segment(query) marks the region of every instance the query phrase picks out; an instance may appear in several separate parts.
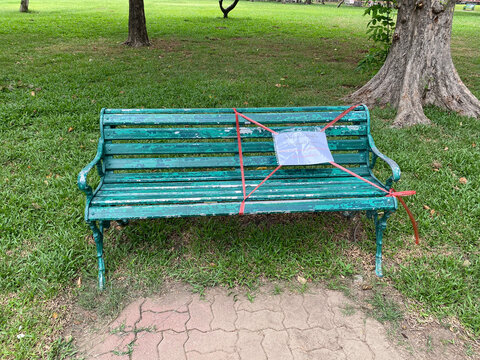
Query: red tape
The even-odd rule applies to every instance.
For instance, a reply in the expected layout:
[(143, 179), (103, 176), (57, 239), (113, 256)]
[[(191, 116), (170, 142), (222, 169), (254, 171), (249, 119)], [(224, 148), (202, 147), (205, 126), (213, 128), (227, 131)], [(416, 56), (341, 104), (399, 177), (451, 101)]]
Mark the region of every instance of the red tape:
[[(233, 108), (236, 120), (237, 140), (238, 144), (243, 194), (243, 200), (241, 203), (239, 213), (240, 215), (244, 214), (246, 200), (262, 185), (278, 170), (283, 166), (281, 164), (276, 168), (261, 182), (247, 195), (246, 190), (242, 147), (239, 120), (239, 116), (240, 116), (258, 126), (274, 134), (278, 134), (279, 133), (246, 116), (236, 111), (236, 108)], [(334, 162), (330, 162), (330, 164), (351, 175), (365, 182), (386, 193), (388, 197), (395, 197), (404, 207), (412, 223), (413, 227), (417, 246), (419, 243), (419, 235), (418, 226), (414, 218), (413, 214), (408, 207), (405, 202), (401, 197), (406, 196), (415, 195), (416, 191), (403, 191), (397, 192), (392, 187), (389, 191), (382, 187), (366, 179), (338, 164)], [(324, 131), (360, 105), (358, 104), (350, 107), (337, 116), (336, 118), (323, 127), (321, 131)]]

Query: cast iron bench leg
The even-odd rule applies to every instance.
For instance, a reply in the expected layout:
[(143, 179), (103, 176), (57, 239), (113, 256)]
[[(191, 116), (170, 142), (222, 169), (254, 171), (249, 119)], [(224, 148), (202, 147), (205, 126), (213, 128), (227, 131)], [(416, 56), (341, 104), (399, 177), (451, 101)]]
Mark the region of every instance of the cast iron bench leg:
[(99, 289), (102, 290), (104, 289), (105, 281), (105, 265), (103, 255), (103, 232), (104, 228), (108, 228), (111, 223), (100, 221), (98, 227), (96, 222), (89, 222), (89, 225), (92, 230), (96, 245), (99, 273), (98, 272)]
[(382, 268), (382, 247), (383, 233), (386, 228), (386, 223), (388, 219), (393, 212), (394, 211), (385, 211), (382, 217), (379, 217), (377, 211), (368, 211), (366, 215), (370, 218), (373, 218), (375, 224), (376, 232), (376, 249), (375, 268), (375, 272), (378, 277), (383, 277)]

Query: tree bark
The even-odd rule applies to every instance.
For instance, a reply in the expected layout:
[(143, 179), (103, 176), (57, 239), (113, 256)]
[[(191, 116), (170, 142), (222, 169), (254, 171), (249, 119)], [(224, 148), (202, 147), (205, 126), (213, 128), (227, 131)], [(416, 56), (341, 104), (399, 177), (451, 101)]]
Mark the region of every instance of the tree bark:
[(219, 5), (222, 12), (224, 18), (228, 18), (228, 13), (235, 8), (235, 7), (239, 1), (240, 0), (234, 0), (234, 1), (230, 6), (225, 9), (223, 6), (223, 0), (219, 0)]
[(450, 47), (453, 13), (455, 4), (454, 0), (443, 1), (435, 0), (400, 0), (396, 26), (390, 51), (384, 64), (377, 74), (364, 86), (346, 98), (350, 102), (360, 102), (370, 105), (378, 105), (383, 106), (389, 104), (397, 108), (397, 115), (394, 121), (394, 126), (408, 126), (418, 124), (429, 124), (430, 120), (424, 115), (423, 106), (430, 104), (467, 116), (478, 118), (480, 114), (480, 102), (468, 89), (461, 80), (453, 64)]
[(129, 21), (128, 38), (123, 44), (133, 47), (149, 46), (150, 45), (147, 32), (145, 16), (144, 9), (144, 0), (129, 0)]
[(29, 0), (21, 0), (20, 8), (20, 12), (28, 12)]

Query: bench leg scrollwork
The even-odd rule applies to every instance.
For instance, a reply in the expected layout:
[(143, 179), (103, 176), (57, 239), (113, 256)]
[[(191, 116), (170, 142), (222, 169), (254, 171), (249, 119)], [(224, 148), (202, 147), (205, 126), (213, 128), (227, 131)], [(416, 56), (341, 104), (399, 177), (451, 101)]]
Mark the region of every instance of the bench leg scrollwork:
[(386, 224), (388, 219), (394, 211), (385, 211), (381, 217), (377, 211), (367, 211), (367, 217), (373, 220), (375, 224), (376, 240), (376, 245), (375, 268), (375, 272), (378, 277), (383, 277), (382, 266), (382, 254), (383, 234), (386, 228)]
[(93, 232), (94, 239), (96, 244), (96, 248), (98, 263), (98, 275), (99, 289), (103, 291), (105, 284), (105, 264), (103, 254), (103, 234), (104, 230), (110, 227), (110, 221), (99, 221), (97, 226), (97, 222), (88, 222), (89, 225)]

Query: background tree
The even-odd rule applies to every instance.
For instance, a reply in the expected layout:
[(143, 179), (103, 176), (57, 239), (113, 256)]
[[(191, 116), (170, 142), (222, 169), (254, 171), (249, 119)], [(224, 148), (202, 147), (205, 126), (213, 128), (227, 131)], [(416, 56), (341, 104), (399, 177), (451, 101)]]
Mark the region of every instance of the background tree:
[(228, 13), (235, 8), (235, 7), (239, 1), (240, 0), (234, 0), (234, 2), (229, 6), (225, 9), (223, 6), (223, 0), (219, 0), (219, 5), (222, 12), (224, 18), (228, 18)]
[(390, 51), (383, 66), (373, 78), (365, 85), (346, 98), (351, 102), (361, 102), (371, 105), (385, 105), (390, 104), (397, 108), (397, 115), (394, 122), (394, 126), (405, 126), (417, 124), (427, 124), (431, 121), (424, 115), (423, 106), (430, 104), (465, 115), (478, 118), (480, 114), (480, 102), (468, 89), (463, 83), (458, 74), (452, 61), (450, 47), (452, 24), (455, 1), (451, 0), (440, 1), (436, 0), (399, 0), (397, 20)]
[(144, 10), (144, 0), (129, 0), (129, 17), (128, 34), (128, 38), (123, 44), (134, 47), (148, 46), (150, 45), (147, 32), (146, 25), (145, 15)]
[(20, 8), (20, 12), (28, 12), (29, 0), (21, 0)]

